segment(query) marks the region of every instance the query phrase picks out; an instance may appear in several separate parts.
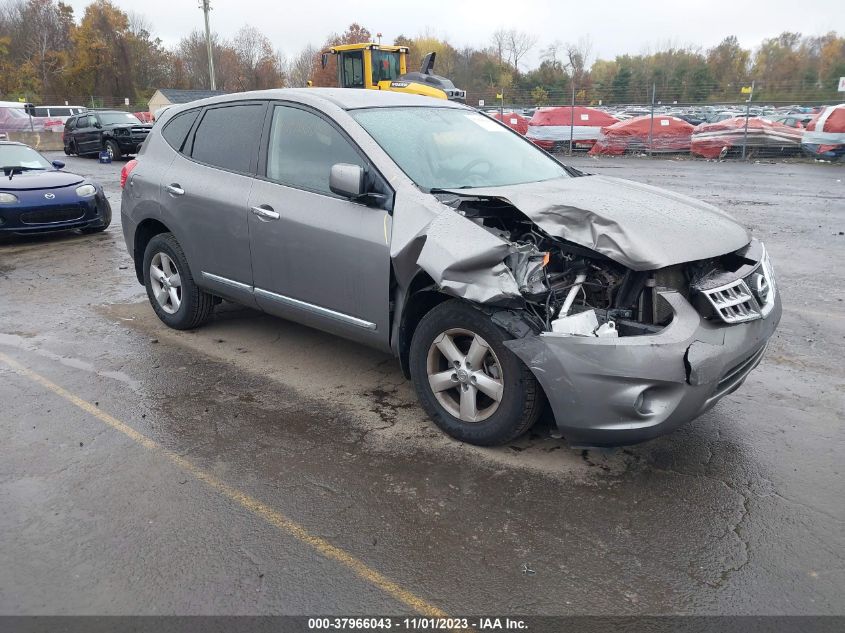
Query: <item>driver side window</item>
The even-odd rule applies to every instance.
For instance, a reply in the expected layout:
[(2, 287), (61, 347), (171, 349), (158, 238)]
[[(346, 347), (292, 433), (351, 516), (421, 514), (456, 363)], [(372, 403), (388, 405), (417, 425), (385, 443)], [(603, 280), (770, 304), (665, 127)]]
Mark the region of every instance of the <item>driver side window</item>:
[(278, 183), (323, 194), (332, 195), (329, 185), (331, 166), (337, 163), (355, 164), (367, 168), (365, 163), (358, 152), (336, 128), (319, 116), (303, 109), (286, 106), (276, 106), (273, 113), (268, 150), (266, 175), (268, 179)]

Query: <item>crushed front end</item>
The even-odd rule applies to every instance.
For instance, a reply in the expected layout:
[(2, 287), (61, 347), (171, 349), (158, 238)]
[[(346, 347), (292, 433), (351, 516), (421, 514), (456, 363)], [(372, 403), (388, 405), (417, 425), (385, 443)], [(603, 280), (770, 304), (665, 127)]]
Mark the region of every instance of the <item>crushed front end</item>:
[[(530, 368), (544, 389), (561, 433), (575, 446), (607, 446), (637, 443), (661, 435), (705, 412), (721, 398), (737, 389), (760, 360), (781, 316), (781, 304), (771, 263), (763, 245), (754, 239), (741, 249), (720, 256), (657, 268), (635, 270), (589, 248), (549, 234), (508, 203), (500, 200), (463, 198), (451, 203), (458, 213), (508, 245), (508, 255), (474, 287), (490, 299), (463, 293), (515, 338), (505, 344)], [(442, 275), (441, 288), (449, 288)], [(513, 273), (505, 278), (502, 267)]]

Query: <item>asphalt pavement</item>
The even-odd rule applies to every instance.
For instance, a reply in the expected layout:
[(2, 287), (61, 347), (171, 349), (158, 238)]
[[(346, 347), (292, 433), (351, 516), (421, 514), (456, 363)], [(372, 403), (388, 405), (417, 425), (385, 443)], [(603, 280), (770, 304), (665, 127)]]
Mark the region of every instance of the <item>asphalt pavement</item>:
[(573, 158), (571, 164), (588, 171), (638, 180), (706, 199), (733, 213), (769, 246), (784, 304), (783, 321), (762, 363), (741, 388), (705, 415), (671, 435), (635, 447), (605, 451), (576, 451), (550, 436), (549, 420), (509, 446), (490, 450), (464, 445), (445, 437), (426, 419), (396, 361), (389, 356), (304, 327), (224, 303), (209, 326), (190, 332), (169, 331), (156, 319), (134, 274), (120, 231), (120, 163), (101, 165), (93, 159), (67, 158), (67, 168), (102, 181), (114, 208), (114, 225), (102, 235), (65, 234), (4, 241), (0, 250), (0, 614), (663, 614), (845, 614), (845, 488), (843, 484), (845, 399), (845, 166), (800, 162), (721, 163), (686, 160)]

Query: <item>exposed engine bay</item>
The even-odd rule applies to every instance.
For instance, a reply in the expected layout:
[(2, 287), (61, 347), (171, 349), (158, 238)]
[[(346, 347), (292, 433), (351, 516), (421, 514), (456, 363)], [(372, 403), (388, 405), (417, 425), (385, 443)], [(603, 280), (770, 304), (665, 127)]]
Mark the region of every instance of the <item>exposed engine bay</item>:
[[(668, 287), (679, 292), (692, 302), (704, 317), (714, 316), (713, 307), (699, 297), (704, 289), (747, 275), (759, 261), (737, 252), (718, 258), (670, 266), (654, 271), (634, 271), (602, 254), (560, 238), (550, 236), (516, 208), (502, 199), (451, 196), (446, 194), (437, 197), (462, 216), (509, 244), (512, 248), (503, 261), (516, 281), (523, 303), (519, 312), (511, 310), (511, 319), (499, 312), (493, 319), (520, 337), (530, 333), (553, 332), (565, 335), (607, 337), (643, 335), (658, 332), (671, 322), (673, 311), (657, 292)], [(513, 317), (529, 324), (531, 330), (513, 323)]]

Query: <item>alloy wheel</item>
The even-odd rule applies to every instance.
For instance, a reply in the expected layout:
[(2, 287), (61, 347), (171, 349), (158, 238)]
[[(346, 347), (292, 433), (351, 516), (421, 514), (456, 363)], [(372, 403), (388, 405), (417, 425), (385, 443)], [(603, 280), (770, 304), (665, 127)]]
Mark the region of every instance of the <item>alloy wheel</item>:
[(428, 351), (426, 367), (429, 385), (436, 399), (449, 414), (465, 422), (482, 422), (494, 414), (499, 407), (504, 391), (504, 378), (501, 363), (490, 345), (480, 336), (466, 329), (449, 329), (435, 338)]
[(160, 307), (168, 314), (175, 314), (180, 308), (182, 296), (182, 287), (180, 274), (173, 259), (163, 252), (157, 252), (152, 259), (150, 266), (150, 281), (154, 296)]

